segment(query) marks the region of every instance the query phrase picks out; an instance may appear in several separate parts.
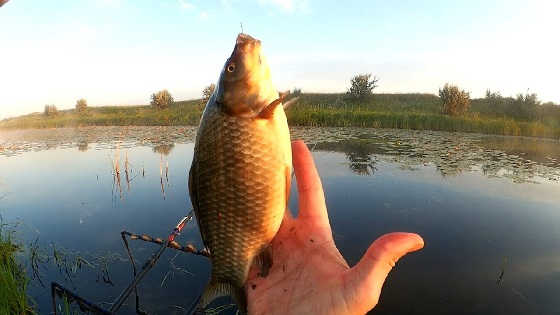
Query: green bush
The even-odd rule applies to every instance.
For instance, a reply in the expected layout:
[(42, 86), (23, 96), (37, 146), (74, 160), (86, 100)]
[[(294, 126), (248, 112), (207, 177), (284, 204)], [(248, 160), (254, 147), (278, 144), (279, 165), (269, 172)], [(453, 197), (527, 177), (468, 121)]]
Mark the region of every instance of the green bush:
[(470, 104), (470, 96), (468, 92), (461, 90), (456, 86), (446, 83), (443, 88), (439, 89), (439, 95), (442, 102), (442, 112), (445, 114), (454, 116), (463, 114), (467, 112), (469, 108)]
[(354, 76), (351, 80), (351, 85), (347, 93), (350, 97), (358, 99), (362, 99), (372, 95), (373, 93), (373, 89), (378, 86), (375, 84), (380, 80), (375, 77), (371, 80), (371, 73), (369, 74), (359, 74)]
[(158, 93), (153, 93), (151, 96), (151, 105), (158, 109), (164, 109), (169, 107), (169, 105), (173, 103), (173, 98), (171, 94), (165, 89), (163, 90), (156, 92)]
[(75, 108), (77, 112), (82, 112), (82, 113), (86, 111), (87, 107), (87, 101), (85, 99), (81, 98), (76, 103)]
[(203, 89), (202, 94), (202, 101), (205, 105), (206, 104), (213, 93), (215, 89), (215, 84), (213, 83)]

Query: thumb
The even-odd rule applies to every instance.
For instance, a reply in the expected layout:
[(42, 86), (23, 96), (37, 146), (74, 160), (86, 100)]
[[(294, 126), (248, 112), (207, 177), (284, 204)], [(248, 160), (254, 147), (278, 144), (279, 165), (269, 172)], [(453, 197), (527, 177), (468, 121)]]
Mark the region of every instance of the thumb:
[(383, 235), (376, 240), (369, 248), (358, 264), (349, 270), (344, 276), (345, 286), (345, 290), (344, 294), (349, 308), (352, 312), (361, 313), (365, 313), (372, 309), (378, 302), (383, 284), (388, 274), (397, 261), (407, 253), (421, 249), (425, 245), (423, 240), (418, 234), (408, 233), (396, 232)]

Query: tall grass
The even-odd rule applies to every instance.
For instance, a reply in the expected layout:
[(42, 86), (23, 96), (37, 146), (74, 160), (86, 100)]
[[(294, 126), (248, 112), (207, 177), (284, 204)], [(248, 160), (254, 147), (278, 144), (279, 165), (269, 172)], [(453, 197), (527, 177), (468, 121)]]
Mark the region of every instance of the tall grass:
[(428, 113), (388, 112), (379, 112), (366, 110), (350, 111), (335, 109), (293, 109), (288, 111), (288, 119), (292, 125), (309, 126), (333, 126), (346, 127), (350, 126), (380, 128), (451, 131), (468, 132), (503, 135), (560, 138), (560, 128), (553, 128), (546, 126), (539, 122), (520, 122), (509, 119), (495, 119), (481, 118), (475, 115), (455, 117), (445, 115)]
[(298, 102), (288, 109), (287, 114), (290, 125), (311, 126), (346, 126), (426, 130), (454, 131), (504, 135), (556, 138), (560, 139), (560, 127), (557, 121), (519, 121), (507, 116), (500, 117), (484, 115), (477, 111), (460, 116), (441, 115), (441, 102), (438, 96), (427, 94), (376, 94), (371, 98), (359, 101), (350, 101), (342, 94), (303, 94)]
[(23, 267), (18, 264), (15, 259), (15, 255), (19, 248), (14, 243), (12, 237), (12, 233), (4, 230), (4, 226), (0, 220), (0, 314), (34, 314), (33, 310), (29, 304), (26, 293), (26, 289), (28, 281)]
[[(350, 126), (363, 127), (472, 132), (503, 135), (560, 138), (560, 122), (552, 115), (546, 119), (529, 121), (515, 119), (510, 116), (490, 114), (487, 108), (489, 105), (479, 100), (473, 100), (473, 107), (470, 113), (462, 116), (450, 116), (441, 114), (441, 99), (434, 94), (376, 94), (372, 97), (359, 100), (349, 100), (344, 94), (306, 93), (300, 95), (299, 100), (288, 109), (287, 114), (290, 125), (315, 126)], [(98, 125), (197, 125), (204, 105), (201, 100), (177, 101), (162, 111), (150, 106), (120, 106), (88, 107), (86, 113), (79, 114), (72, 110), (60, 111), (53, 117), (40, 114), (33, 114), (0, 121), (0, 128), (35, 128), (68, 127)], [(560, 107), (548, 109), (560, 111)]]

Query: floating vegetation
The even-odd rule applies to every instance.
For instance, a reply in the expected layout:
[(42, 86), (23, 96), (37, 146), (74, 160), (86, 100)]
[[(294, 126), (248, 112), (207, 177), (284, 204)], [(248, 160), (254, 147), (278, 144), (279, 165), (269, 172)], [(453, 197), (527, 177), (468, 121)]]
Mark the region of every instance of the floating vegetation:
[[(292, 128), (292, 139), (302, 139), (316, 150), (342, 152), (346, 154), (351, 170), (360, 175), (372, 174), (376, 171), (375, 164), (381, 161), (398, 164), (401, 169), (414, 170), (424, 166), (433, 166), (443, 176), (455, 176), (464, 172), (480, 172), (489, 177), (508, 178), (517, 183), (537, 183), (543, 180), (560, 181), (560, 142), (546, 139), (532, 139), (517, 137), (489, 136), (477, 134), (388, 129), (340, 128)], [(529, 153), (523, 151), (526, 146), (530, 148)], [(496, 148), (496, 143), (502, 144)]]
[[(531, 183), (543, 180), (558, 181), (560, 177), (560, 142), (556, 140), (518, 137), (492, 136), (469, 133), (391, 129), (378, 129), (347, 127), (292, 127), (291, 134), (293, 139), (303, 139), (313, 150), (322, 150), (344, 152), (347, 156), (349, 168), (358, 175), (373, 175), (377, 169), (376, 165), (381, 162), (396, 163), (404, 170), (415, 170), (426, 166), (433, 167), (443, 176), (455, 176), (464, 172), (480, 172), (489, 177), (508, 178), (517, 183)], [(160, 164), (160, 184), (162, 193), (165, 197), (165, 186), (169, 183), (168, 162), (162, 158), (168, 155), (177, 143), (192, 143), (196, 134), (196, 127), (97, 127), (4, 131), (0, 135), (0, 156), (11, 156), (30, 151), (46, 150), (54, 148), (75, 148), (87, 143), (89, 148), (97, 150), (114, 150), (125, 149), (137, 146), (148, 146), (161, 155)], [(113, 165), (115, 176), (115, 189), (121, 194), (119, 162), (120, 156), (114, 156)], [(131, 180), (130, 162), (125, 154), (124, 173), (128, 188)], [(140, 172), (145, 175), (144, 166)]]
[(9, 130), (3, 130), (0, 134), (0, 156), (13, 156), (26, 152), (62, 148), (78, 148), (79, 150), (90, 149), (100, 150), (107, 149), (115, 150), (117, 145), (122, 149), (138, 146), (148, 146), (154, 148), (159, 153), (169, 154), (176, 143), (189, 143), (193, 141), (196, 134), (196, 127), (150, 126), (129, 126), (125, 127), (116, 126), (112, 127), (91, 127), (69, 128), (41, 129)]

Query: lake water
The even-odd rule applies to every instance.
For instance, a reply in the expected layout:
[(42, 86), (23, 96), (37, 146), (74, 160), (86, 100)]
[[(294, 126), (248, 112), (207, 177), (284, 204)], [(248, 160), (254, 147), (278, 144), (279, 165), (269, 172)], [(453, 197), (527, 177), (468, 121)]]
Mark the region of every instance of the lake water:
[[(311, 148), (324, 186), (335, 242), (351, 266), (355, 264), (374, 239), (387, 232), (406, 231), (419, 233), (425, 239), (425, 248), (402, 259), (389, 276), (374, 314), (560, 314), (560, 145), (558, 141), (454, 133), (375, 129), (333, 128), (293, 128), (292, 137), (304, 139)], [(16, 230), (18, 239), (27, 246), (20, 258), (32, 275), (34, 265), (39, 278), (32, 281), (29, 290), (42, 314), (51, 312), (50, 281), (56, 281), (106, 308), (132, 279), (132, 271), (119, 234), (122, 230), (164, 238), (191, 207), (187, 191), (187, 174), (190, 166), (196, 129), (168, 127), (98, 127), (92, 128), (14, 131), (0, 131), (0, 215)], [(206, 258), (168, 250), (139, 286), (141, 307), (152, 314), (182, 314), (203, 288), (209, 276), (209, 265)], [(143, 263), (160, 246), (136, 240), (130, 242), (134, 258)], [(178, 240), (181, 244), (190, 243), (200, 249), (201, 243), (196, 224), (191, 221)], [(129, 299), (121, 314), (134, 314), (134, 299)], [(297, 212), (297, 195), (293, 185), (290, 207)], [(120, 167), (120, 185), (114, 174), (114, 164)]]

